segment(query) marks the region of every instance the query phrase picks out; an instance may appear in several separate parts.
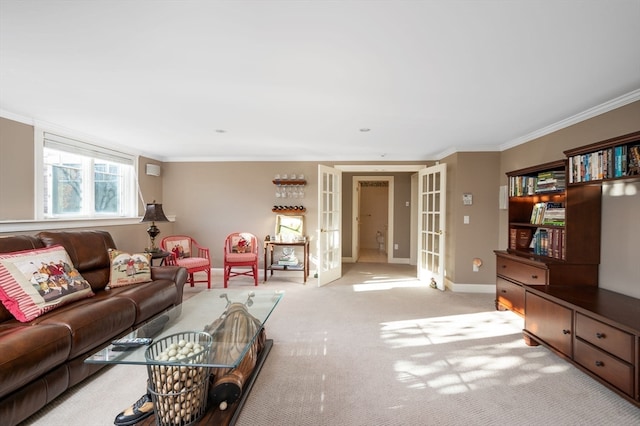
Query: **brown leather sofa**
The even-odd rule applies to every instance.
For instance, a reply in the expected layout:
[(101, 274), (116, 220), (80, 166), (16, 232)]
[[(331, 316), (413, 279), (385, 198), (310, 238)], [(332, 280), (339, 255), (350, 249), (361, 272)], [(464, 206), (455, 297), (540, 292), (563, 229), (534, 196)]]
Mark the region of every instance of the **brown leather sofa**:
[(80, 382), (100, 369), (102, 365), (83, 363), (86, 356), (107, 345), (112, 340), (129, 332), (134, 328), (182, 301), (184, 285), (187, 279), (186, 269), (175, 266), (152, 267), (151, 282), (110, 289), (105, 289), (109, 281), (110, 265), (108, 248), (116, 248), (110, 233), (104, 231), (40, 232), (35, 236), (25, 235), (0, 238), (0, 253), (19, 251), (51, 246), (58, 244), (64, 246), (76, 268), (91, 285), (96, 296), (76, 301), (53, 310), (27, 323), (18, 322), (0, 303), (0, 422), (4, 425), (15, 425), (39, 410), (70, 387)]

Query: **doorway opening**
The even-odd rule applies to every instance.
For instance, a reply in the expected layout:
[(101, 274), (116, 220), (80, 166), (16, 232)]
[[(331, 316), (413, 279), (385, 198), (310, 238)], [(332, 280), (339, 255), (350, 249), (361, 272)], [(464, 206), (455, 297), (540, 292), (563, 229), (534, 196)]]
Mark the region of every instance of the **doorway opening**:
[(392, 240), (392, 229), (389, 225), (393, 219), (392, 199), (393, 189), (393, 176), (369, 176), (367, 177), (354, 177), (354, 222), (353, 233), (354, 251), (356, 262), (369, 263), (388, 263), (392, 248), (388, 245)]

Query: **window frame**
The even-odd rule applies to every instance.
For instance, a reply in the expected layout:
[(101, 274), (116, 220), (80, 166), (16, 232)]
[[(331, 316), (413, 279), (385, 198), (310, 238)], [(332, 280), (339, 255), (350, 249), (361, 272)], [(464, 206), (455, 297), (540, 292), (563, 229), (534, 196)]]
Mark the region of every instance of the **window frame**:
[[(89, 141), (84, 137), (78, 137), (55, 130), (50, 130), (35, 126), (34, 145), (35, 195), (34, 216), (36, 221), (46, 221), (109, 220), (127, 218), (138, 218), (137, 198), (138, 194), (138, 156)], [(130, 176), (124, 176), (121, 190), (125, 192), (122, 201), (124, 205), (121, 211), (113, 214), (96, 212), (94, 203), (95, 191), (95, 168), (90, 169), (91, 182), (86, 185), (91, 189), (90, 196), (84, 202), (82, 211), (76, 214), (55, 215), (51, 212), (45, 215), (45, 174), (44, 153), (45, 145), (50, 148), (75, 154), (90, 158), (90, 165), (97, 159), (131, 166)]]

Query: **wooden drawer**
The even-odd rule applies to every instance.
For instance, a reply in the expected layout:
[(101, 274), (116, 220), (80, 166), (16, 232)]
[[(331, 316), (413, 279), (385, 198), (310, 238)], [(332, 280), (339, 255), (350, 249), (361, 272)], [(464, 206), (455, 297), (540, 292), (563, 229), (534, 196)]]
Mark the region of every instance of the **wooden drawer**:
[(525, 289), (522, 286), (511, 282), (497, 276), (496, 289), (496, 296), (497, 302), (505, 308), (524, 316)]
[(633, 366), (622, 361), (591, 345), (579, 339), (575, 339), (574, 360), (581, 365), (596, 375), (632, 397), (634, 396), (633, 387), (634, 371)]
[(629, 363), (633, 363), (634, 349), (634, 336), (619, 329), (596, 320), (577, 312), (576, 319), (576, 336), (608, 352)]
[(572, 356), (572, 323), (573, 311), (570, 309), (529, 292), (525, 293), (525, 330), (543, 341), (549, 346), (570, 357)]
[(548, 272), (546, 268), (539, 268), (535, 266), (519, 262), (499, 256), (497, 258), (497, 274), (525, 284), (534, 285), (543, 285), (548, 284), (547, 273)]

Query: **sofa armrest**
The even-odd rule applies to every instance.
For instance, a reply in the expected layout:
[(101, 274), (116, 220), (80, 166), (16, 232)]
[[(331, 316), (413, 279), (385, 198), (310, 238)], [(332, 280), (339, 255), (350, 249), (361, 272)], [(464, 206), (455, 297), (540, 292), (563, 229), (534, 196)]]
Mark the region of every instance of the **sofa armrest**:
[(151, 267), (151, 276), (152, 280), (157, 280), (164, 279), (173, 281), (176, 286), (177, 294), (176, 305), (181, 304), (183, 297), (183, 289), (188, 277), (187, 268), (176, 266), (158, 266), (156, 267)]

